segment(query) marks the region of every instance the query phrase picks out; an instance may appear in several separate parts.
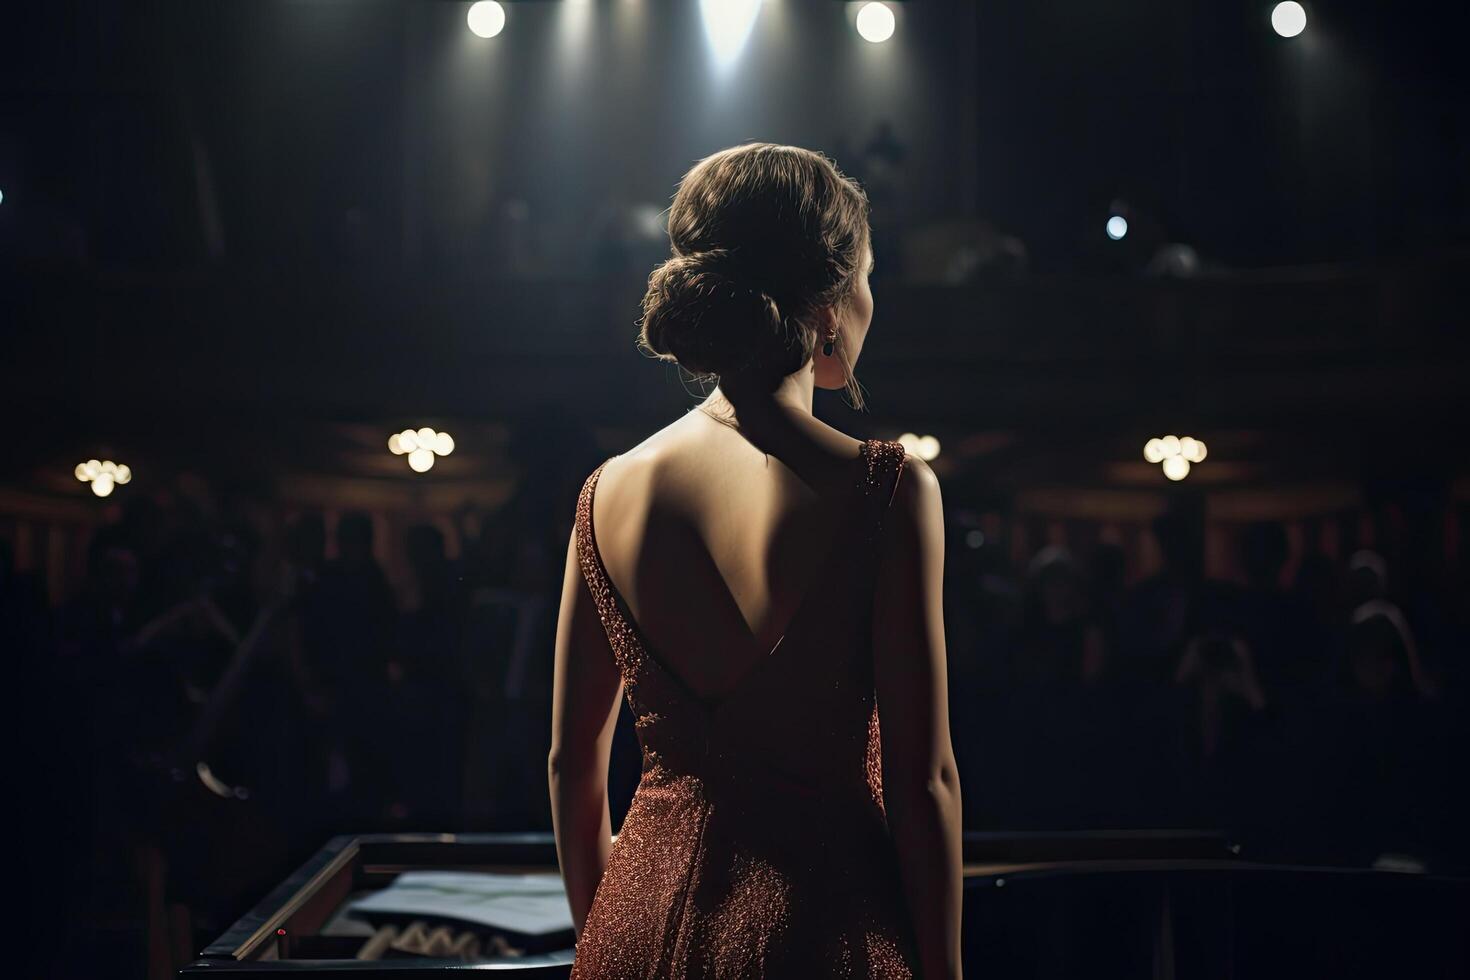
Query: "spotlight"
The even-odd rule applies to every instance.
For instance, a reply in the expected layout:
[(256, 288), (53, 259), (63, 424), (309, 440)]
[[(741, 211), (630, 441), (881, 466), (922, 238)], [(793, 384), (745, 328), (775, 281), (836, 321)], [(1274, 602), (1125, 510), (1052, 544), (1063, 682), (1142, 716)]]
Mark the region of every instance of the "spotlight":
[(4, 197), (4, 195), (3, 190), (0, 190), (0, 203), (3, 203)]
[(1190, 462), (1182, 456), (1171, 456), (1164, 460), (1162, 466), (1164, 475), (1172, 481), (1179, 481), (1184, 479), (1190, 471)]
[(408, 462), (411, 469), (419, 473), (427, 472), (434, 465), (435, 457), (433, 452), (429, 449), (419, 448), (408, 454)]
[(891, 9), (884, 3), (874, 1), (864, 5), (857, 14), (856, 27), (859, 34), (864, 40), (874, 43), (884, 42), (891, 38), (895, 30), (895, 17)]
[(74, 475), (79, 481), (90, 484), (90, 488), (97, 497), (108, 497), (116, 487), (131, 482), (132, 472), (129, 466), (108, 460), (91, 459), (77, 465), (74, 469)]
[(506, 17), (504, 9), (500, 3), (495, 0), (478, 0), (470, 5), (467, 14), (467, 23), (471, 32), (482, 38), (492, 38), (499, 34), (504, 28)]
[(1295, 37), (1303, 32), (1306, 25), (1306, 12), (1301, 4), (1292, 0), (1288, 0), (1276, 5), (1271, 14), (1271, 23), (1277, 34), (1284, 38)]
[(1128, 229), (1128, 223), (1126, 219), (1119, 215), (1113, 215), (1108, 220), (1106, 226), (1106, 232), (1109, 238), (1115, 241), (1121, 240), (1126, 236)]
[(752, 30), (761, 5), (761, 0), (701, 0), (701, 8), (707, 38), (718, 63), (724, 65), (734, 60), (744, 46)]

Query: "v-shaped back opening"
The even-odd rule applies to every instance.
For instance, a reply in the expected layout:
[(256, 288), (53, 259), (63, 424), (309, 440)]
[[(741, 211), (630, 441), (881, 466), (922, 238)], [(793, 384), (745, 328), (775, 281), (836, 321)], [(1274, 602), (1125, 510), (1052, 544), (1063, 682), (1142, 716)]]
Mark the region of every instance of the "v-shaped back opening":
[[(596, 537), (594, 513), (595, 491), (603, 470), (612, 457), (598, 467), (587, 480), (587, 499), (578, 512), (579, 520), (576, 533), (585, 539), (586, 550), (590, 555), (592, 568), (613, 604), (612, 613), (621, 619), (628, 634), (637, 645), (640, 658), (675, 684), (691, 699), (712, 711), (733, 700), (747, 688), (776, 660), (786, 641), (806, 613), (821, 574), (847, 539), (846, 521), (838, 523), (827, 542), (822, 557), (813, 568), (804, 586), (802, 595), (775, 644), (748, 665), (734, 684), (719, 694), (711, 695), (698, 692), (658, 654), (633, 616), (627, 602), (607, 571)], [(855, 461), (871, 469), (874, 464), (869, 457), (877, 440), (865, 440)], [(754, 637), (755, 633), (746, 623), (746, 630)], [(728, 592), (730, 586), (721, 579)]]

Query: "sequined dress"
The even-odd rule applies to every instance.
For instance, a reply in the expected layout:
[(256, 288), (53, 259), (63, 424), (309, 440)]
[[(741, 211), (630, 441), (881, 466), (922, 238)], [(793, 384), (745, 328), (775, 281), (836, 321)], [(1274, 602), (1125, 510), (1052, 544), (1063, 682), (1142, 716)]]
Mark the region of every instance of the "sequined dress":
[(833, 616), (819, 596), (845, 596), (841, 607), (870, 613), (877, 534), (902, 470), (904, 450), (898, 442), (867, 439), (856, 462), (848, 533), (837, 533), (818, 588), (809, 588), (780, 643), (717, 702), (705, 700), (683, 684), (646, 643), (604, 568), (592, 529), (592, 498), (605, 462), (588, 477), (578, 499), (575, 530), (579, 561), (615, 655), (643, 754), (641, 780), (614, 844), (577, 944), (573, 980), (623, 980), (627, 978), (911, 978), (918, 974), (913, 934), (882, 798), (879, 719), (873, 680), (870, 615)]

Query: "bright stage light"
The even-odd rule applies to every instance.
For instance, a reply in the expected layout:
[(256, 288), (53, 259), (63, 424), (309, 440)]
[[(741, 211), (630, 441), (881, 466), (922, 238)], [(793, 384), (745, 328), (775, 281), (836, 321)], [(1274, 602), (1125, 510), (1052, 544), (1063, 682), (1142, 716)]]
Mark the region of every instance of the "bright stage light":
[(895, 30), (895, 15), (885, 3), (875, 1), (864, 5), (857, 14), (856, 25), (859, 34), (864, 40), (874, 43), (881, 43), (891, 38)]
[(74, 474), (79, 481), (90, 484), (91, 491), (98, 497), (108, 497), (116, 487), (131, 482), (132, 474), (130, 467), (107, 460), (91, 459), (77, 465), (74, 469)]
[(1114, 215), (1108, 219), (1106, 226), (1106, 232), (1109, 238), (1115, 241), (1120, 240), (1126, 236), (1128, 229), (1128, 222), (1122, 216)]
[(0, 203), (3, 203), (4, 197), (3, 190), (0, 190)]
[(1183, 480), (1190, 472), (1193, 464), (1198, 464), (1206, 458), (1207, 448), (1203, 441), (1187, 435), (1182, 437), (1167, 435), (1161, 438), (1148, 439), (1143, 450), (1144, 457), (1148, 462), (1161, 464), (1164, 475), (1173, 482)]
[(701, 0), (701, 7), (707, 39), (718, 63), (724, 65), (733, 61), (743, 48), (752, 30), (761, 5), (761, 0)]
[(431, 469), (437, 456), (448, 456), (455, 450), (455, 441), (449, 433), (437, 431), (426, 426), (418, 429), (407, 429), (391, 434), (387, 440), (389, 451), (395, 455), (406, 456), (408, 464), (414, 472), (423, 473)]
[(1307, 23), (1306, 13), (1301, 4), (1290, 0), (1276, 5), (1271, 14), (1271, 22), (1274, 30), (1281, 36), (1285, 38), (1295, 37), (1303, 32)]
[(470, 30), (480, 38), (492, 38), (499, 34), (504, 28), (506, 17), (504, 9), (500, 3), (495, 0), (479, 0), (471, 4), (467, 13), (467, 23)]

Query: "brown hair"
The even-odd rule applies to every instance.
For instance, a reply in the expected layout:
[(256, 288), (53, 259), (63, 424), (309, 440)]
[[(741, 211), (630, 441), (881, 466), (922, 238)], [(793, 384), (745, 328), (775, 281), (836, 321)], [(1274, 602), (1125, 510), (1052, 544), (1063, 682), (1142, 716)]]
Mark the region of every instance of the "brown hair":
[[(652, 271), (643, 300), (639, 346), (663, 360), (673, 360), (696, 375), (716, 378), (748, 371), (776, 378), (796, 372), (812, 357), (819, 335), (809, 315), (820, 307), (845, 303), (856, 288), (869, 242), (869, 205), (865, 191), (823, 154), (800, 147), (749, 142), (714, 153), (698, 162), (681, 180), (667, 216), (672, 256)], [(842, 355), (850, 403), (860, 409), (863, 397), (838, 339), (837, 352)]]

